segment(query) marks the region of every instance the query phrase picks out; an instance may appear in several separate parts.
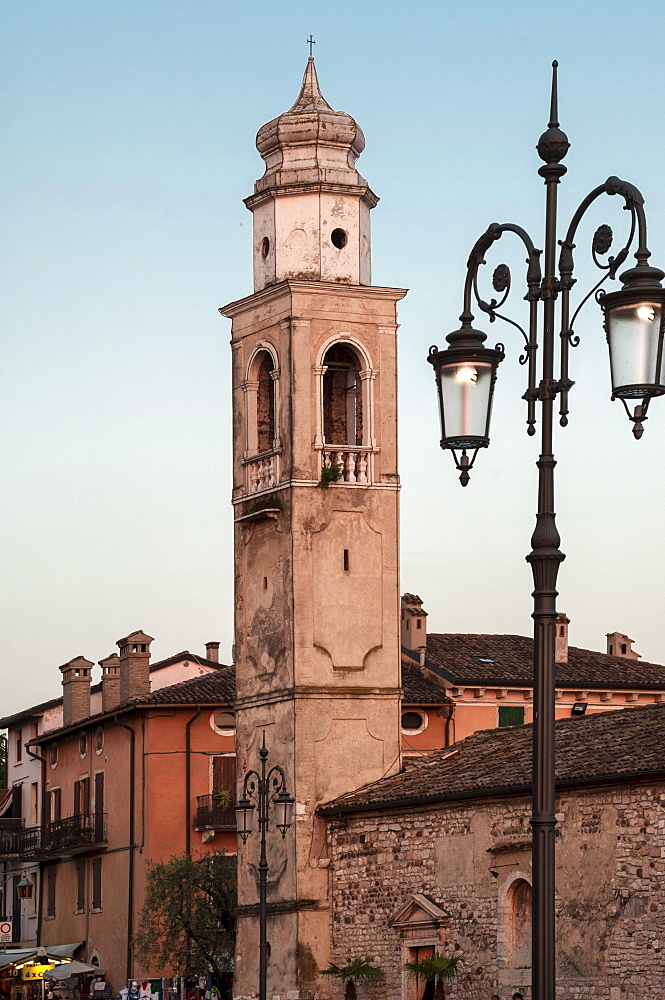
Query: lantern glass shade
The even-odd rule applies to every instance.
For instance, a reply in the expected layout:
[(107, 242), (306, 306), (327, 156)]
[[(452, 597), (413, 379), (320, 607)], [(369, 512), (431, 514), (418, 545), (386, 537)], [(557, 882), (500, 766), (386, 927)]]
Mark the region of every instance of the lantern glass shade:
[(17, 892), (20, 899), (32, 898), (33, 885), (31, 880), (25, 874), (17, 884)]
[(665, 312), (662, 301), (645, 300), (623, 304), (619, 302), (607, 307), (607, 337), (609, 345), (613, 396), (626, 399), (665, 394), (665, 381), (663, 377), (663, 340)]
[(243, 839), (243, 843), (246, 843), (247, 839), (252, 832), (253, 828), (254, 806), (248, 798), (242, 798), (235, 807), (236, 817), (237, 833)]
[(283, 837), (292, 824), (295, 800), (284, 790), (275, 798), (274, 803), (276, 814), (276, 825)]
[(495, 366), (491, 362), (478, 360), (468, 361), (452, 360), (448, 362), (444, 361), (438, 366), (439, 395), (442, 433), (442, 446), (457, 449), (486, 447), (489, 440), (489, 425)]

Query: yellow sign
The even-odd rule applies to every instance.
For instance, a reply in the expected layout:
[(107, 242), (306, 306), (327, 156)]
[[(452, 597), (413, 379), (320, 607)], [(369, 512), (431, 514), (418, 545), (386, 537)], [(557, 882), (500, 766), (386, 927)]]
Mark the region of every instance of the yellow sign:
[(22, 977), (24, 981), (37, 980), (42, 980), (45, 972), (55, 967), (55, 963), (41, 965), (37, 964), (23, 966)]

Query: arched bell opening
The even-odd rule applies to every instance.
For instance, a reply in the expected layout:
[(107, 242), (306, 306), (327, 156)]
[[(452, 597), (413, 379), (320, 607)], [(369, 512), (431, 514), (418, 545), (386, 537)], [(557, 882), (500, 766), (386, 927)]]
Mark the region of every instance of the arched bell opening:
[(257, 411), (256, 423), (257, 427), (257, 449), (260, 454), (275, 447), (275, 384), (273, 376), (273, 360), (269, 353), (264, 351), (258, 355), (257, 379), (258, 387), (256, 403)]
[(361, 446), (363, 442), (363, 402), (360, 377), (361, 365), (356, 352), (346, 344), (336, 343), (329, 348), (323, 359), (324, 372), (323, 379), (323, 430), (326, 444)]
[(279, 428), (278, 424), (279, 404), (279, 371), (276, 354), (262, 343), (252, 356), (248, 365), (246, 381), (242, 384), (245, 394), (245, 453), (243, 461), (245, 468), (245, 485), (247, 492), (252, 493), (276, 487), (279, 480)]

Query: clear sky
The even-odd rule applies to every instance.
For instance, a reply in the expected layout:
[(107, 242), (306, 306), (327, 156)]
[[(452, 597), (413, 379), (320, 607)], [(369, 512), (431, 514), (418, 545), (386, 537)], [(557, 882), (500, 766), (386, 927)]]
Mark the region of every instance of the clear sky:
[[(95, 662), (115, 650), (115, 640), (140, 627), (155, 637), (155, 659), (218, 639), (224, 661), (230, 658), (232, 627), (232, 516), (230, 504), (229, 325), (216, 308), (251, 292), (251, 216), (241, 203), (264, 168), (253, 142), (258, 127), (290, 106), (298, 93), (311, 31), (322, 92), (331, 105), (354, 115), (368, 140), (357, 166), (382, 200), (372, 214), (374, 281), (411, 289), (400, 307), (402, 588), (422, 595), (432, 631), (530, 633), (531, 577), (525, 559), (535, 518), (537, 440), (525, 436), (518, 335), (497, 324), (486, 332), (508, 345), (497, 385), (491, 448), (480, 456), (469, 487), (461, 490), (450, 457), (439, 450), (435, 392), (426, 349), (456, 327), (468, 250), (491, 221), (519, 221), (541, 247), (544, 195), (534, 146), (547, 123), (550, 62), (560, 60), (560, 120), (572, 143), (561, 193), (562, 225), (588, 191), (613, 173), (636, 183), (646, 197), (654, 262), (665, 269), (665, 121), (664, 4), (610, 0), (424, 2), (152, 0), (4, 0), (0, 9), (4, 119), (1, 308), (2, 547), (1, 714), (60, 694), (58, 665), (81, 653)], [(635, 443), (620, 403), (610, 403), (608, 362), (598, 307), (591, 302), (577, 325), (583, 342), (572, 358), (571, 426), (556, 433), (558, 521), (567, 558), (561, 570), (559, 607), (571, 616), (570, 643), (603, 650), (607, 631), (627, 631), (644, 658), (664, 663), (662, 514), (665, 401), (654, 401), (643, 439)], [(617, 199), (605, 199), (579, 235), (577, 292), (585, 294), (593, 278), (586, 247), (600, 221), (623, 233), (627, 221)], [(523, 252), (510, 245), (497, 248), (490, 269), (504, 259), (521, 275)], [(515, 292), (512, 314), (524, 317), (524, 304)]]

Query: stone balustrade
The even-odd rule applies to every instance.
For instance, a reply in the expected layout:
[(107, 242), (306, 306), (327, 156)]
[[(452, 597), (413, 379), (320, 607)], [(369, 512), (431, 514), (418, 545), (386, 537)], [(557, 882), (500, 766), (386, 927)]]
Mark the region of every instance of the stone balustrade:
[(358, 484), (370, 484), (372, 480), (371, 471), (371, 448), (363, 446), (332, 445), (324, 447), (323, 456), (324, 466), (336, 465), (339, 470), (339, 483)]

